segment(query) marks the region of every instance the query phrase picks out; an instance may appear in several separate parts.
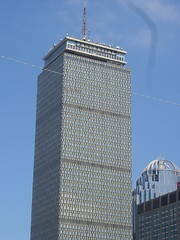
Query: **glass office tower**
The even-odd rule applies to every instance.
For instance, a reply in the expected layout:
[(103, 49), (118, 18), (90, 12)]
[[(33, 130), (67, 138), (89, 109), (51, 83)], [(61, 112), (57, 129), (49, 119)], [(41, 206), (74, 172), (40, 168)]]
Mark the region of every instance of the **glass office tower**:
[(131, 210), (132, 206), (131, 189), (131, 83), (130, 69), (123, 67), (126, 63), (125, 58), (126, 52), (118, 47), (113, 47), (77, 39), (70, 37), (66, 37), (60, 42), (44, 57), (45, 63), (44, 71), (40, 75), (38, 81), (36, 128), (34, 171), (32, 212), (31, 235), (31, 240), (86, 240), (112, 240), (117, 239), (126, 240), (132, 239), (132, 215)]
[[(150, 162), (147, 166), (143, 171), (141, 175), (136, 182), (136, 187), (133, 191), (133, 231), (134, 239), (151, 239), (149, 240), (158, 239), (180, 239), (170, 234), (171, 228), (176, 228), (173, 222), (166, 223), (169, 227), (168, 234), (166, 234), (166, 238), (164, 238), (163, 231), (163, 221), (164, 216), (159, 216), (164, 210), (165, 206), (175, 202), (168, 200), (164, 201), (162, 196), (166, 196), (165, 198), (169, 199), (169, 197), (174, 196), (172, 192), (177, 190), (180, 179), (180, 171), (177, 165), (170, 161), (160, 158)], [(165, 215), (166, 215), (169, 221), (170, 217), (168, 216), (170, 209), (169, 211), (167, 207)], [(155, 214), (155, 218), (153, 221), (153, 214)], [(162, 204), (158, 203), (162, 200)], [(172, 199), (176, 199), (175, 197)], [(176, 211), (174, 214), (176, 215)], [(170, 194), (171, 195), (165, 195)], [(178, 212), (178, 206), (177, 209)]]
[(141, 177), (137, 179), (136, 184), (136, 204), (139, 204), (144, 202), (155, 198), (176, 190), (177, 188), (177, 184), (180, 180), (180, 171), (177, 165), (170, 161), (163, 159), (156, 159), (149, 163), (147, 167), (143, 170)]

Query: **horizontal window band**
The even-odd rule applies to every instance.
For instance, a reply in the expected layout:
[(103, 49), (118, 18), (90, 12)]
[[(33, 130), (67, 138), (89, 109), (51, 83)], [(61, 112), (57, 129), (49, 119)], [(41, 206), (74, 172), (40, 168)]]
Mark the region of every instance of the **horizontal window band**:
[(121, 114), (111, 112), (107, 111), (100, 110), (88, 107), (81, 106), (73, 104), (63, 103), (64, 106), (80, 110), (82, 110), (86, 111), (100, 114), (104, 115), (108, 115), (114, 117), (118, 117), (126, 119), (131, 119), (131, 116), (129, 116)]
[(126, 226), (128, 225), (113, 224), (109, 223), (98, 222), (90, 221), (74, 219), (69, 219), (61, 218), (60, 221), (64, 223), (78, 224), (83, 225), (95, 226), (104, 227), (112, 228), (117, 229), (124, 229), (131, 230), (132, 228), (132, 226), (130, 225)]
[(102, 164), (95, 163), (91, 163), (83, 161), (80, 161), (68, 159), (62, 158), (62, 162), (70, 163), (71, 164), (75, 164), (83, 166), (92, 167), (103, 169), (112, 170), (116, 171), (123, 172), (131, 173), (131, 170), (130, 169), (120, 168), (122, 167), (110, 166)]

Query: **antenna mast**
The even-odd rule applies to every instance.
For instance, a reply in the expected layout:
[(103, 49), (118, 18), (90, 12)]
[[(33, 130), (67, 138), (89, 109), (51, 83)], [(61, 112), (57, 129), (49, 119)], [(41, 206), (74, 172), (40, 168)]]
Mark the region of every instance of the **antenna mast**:
[(83, 19), (83, 23), (82, 34), (83, 40), (86, 40), (86, 33), (87, 29), (86, 22), (86, 0), (84, 0), (84, 6)]

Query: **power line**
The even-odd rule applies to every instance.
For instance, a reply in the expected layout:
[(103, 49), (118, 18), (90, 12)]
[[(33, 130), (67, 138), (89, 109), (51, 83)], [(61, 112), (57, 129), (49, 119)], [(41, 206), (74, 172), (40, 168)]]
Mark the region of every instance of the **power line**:
[(45, 71), (46, 71), (57, 74), (62, 75), (64, 75), (62, 73), (55, 71), (45, 68), (43, 68), (39, 66), (28, 63), (20, 60), (15, 59), (5, 56), (0, 55), (1, 58), (7, 60), (22, 64), (35, 68)]
[(133, 92), (134, 95), (149, 99), (156, 101), (163, 102), (163, 103), (175, 105), (180, 107), (180, 103), (177, 103), (173, 101), (170, 101), (168, 100), (155, 97), (142, 94), (135, 92)]
[[(55, 71), (45, 68), (43, 68), (39, 66), (32, 64), (19, 60), (15, 59), (5, 56), (0, 55), (0, 56), (2, 59), (11, 61), (21, 64), (29, 66), (34, 68), (41, 69), (41, 70), (51, 72), (57, 74), (62, 75), (64, 74), (56, 71)], [(155, 101), (162, 102), (168, 104), (175, 105), (179, 107), (180, 107), (180, 103), (174, 102), (175, 101), (171, 101), (164, 99), (155, 97), (142, 94), (141, 93), (133, 92), (133, 96), (134, 95), (148, 99)]]

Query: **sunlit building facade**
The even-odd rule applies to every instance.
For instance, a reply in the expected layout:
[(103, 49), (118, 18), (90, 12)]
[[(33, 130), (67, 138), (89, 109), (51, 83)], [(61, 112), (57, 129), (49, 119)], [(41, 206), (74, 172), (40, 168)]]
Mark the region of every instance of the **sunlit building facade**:
[(57, 240), (64, 239), (79, 240), (92, 239), (99, 240), (132, 239), (131, 186), (131, 83), (130, 69), (125, 68), (125, 58), (126, 52), (118, 47), (113, 47), (68, 37), (66, 37), (60, 42), (44, 57), (45, 63), (44, 71), (40, 74), (38, 82), (35, 152), (31, 233), (31, 240)]

